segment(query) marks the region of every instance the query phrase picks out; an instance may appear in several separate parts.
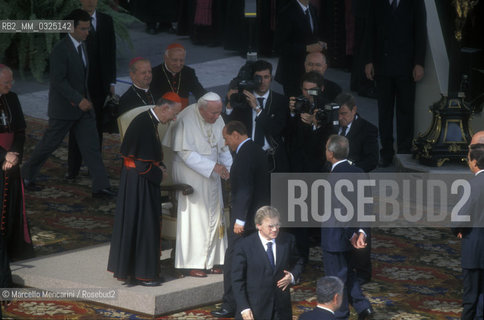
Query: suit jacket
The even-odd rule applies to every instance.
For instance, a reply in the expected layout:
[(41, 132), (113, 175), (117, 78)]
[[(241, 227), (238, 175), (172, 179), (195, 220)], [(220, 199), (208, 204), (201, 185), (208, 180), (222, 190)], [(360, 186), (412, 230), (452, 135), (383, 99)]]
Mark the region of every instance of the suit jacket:
[[(271, 90), (267, 101), (264, 108), (256, 119), (255, 121), (257, 126), (261, 126), (264, 131), (264, 135), (271, 147), (275, 150), (275, 154), (276, 172), (286, 172), (289, 168), (288, 160), (282, 135), (284, 128), (285, 128), (288, 115), (288, 100), (283, 96)], [(250, 137), (251, 137), (253, 125), (252, 116), (252, 109), (248, 107), (246, 108), (234, 108), (231, 114), (227, 117), (228, 121), (236, 120), (242, 122), (247, 128)]]
[[(463, 269), (484, 269), (484, 228), (458, 228), (454, 229), (454, 233), (462, 232), (461, 251), (461, 263)], [(461, 210), (462, 214), (470, 214), (473, 222), (476, 219), (483, 219), (484, 215), (483, 203), (484, 195), (484, 173), (481, 172), (470, 181), (471, 187), (471, 194), (469, 199)]]
[[(328, 228), (321, 228), (321, 241), (322, 249), (331, 252), (346, 252), (350, 250), (351, 246), (350, 239), (353, 234), (358, 231), (357, 228), (343, 228), (339, 227), (337, 228), (332, 227)], [(347, 161), (341, 163), (334, 167), (330, 176), (330, 180), (333, 182), (335, 182), (339, 179), (337, 173), (363, 173), (363, 170), (351, 164)], [(353, 201), (349, 200), (355, 205), (357, 201)], [(334, 198), (332, 203), (336, 202)], [(335, 207), (336, 203), (331, 207)]]
[(116, 45), (115, 34), (112, 17), (96, 10), (96, 28), (94, 32), (90, 33), (86, 41), (87, 50), (89, 59), (89, 68), (88, 87), (92, 98), (99, 97), (102, 101), (108, 95), (111, 83), (116, 83)]
[(79, 108), (79, 104), (83, 98), (89, 98), (87, 87), (87, 72), (89, 65), (85, 68), (76, 48), (68, 35), (56, 43), (50, 55), (50, 87), (49, 92), (48, 115), (50, 119), (73, 120), (80, 119), (84, 112)]
[(304, 64), (306, 53), (306, 46), (320, 40), (319, 20), (317, 16), (315, 8), (310, 4), (309, 6), (314, 28), (312, 32), (306, 17), (301, 7), (296, 0), (292, 0), (286, 7), (282, 9), (277, 19), (278, 23), (276, 28), (275, 37), (275, 48), (280, 57), (276, 73), (275, 79), (282, 84), (288, 83), (294, 80), (298, 83), (305, 71)]
[(261, 147), (250, 139), (243, 144), (235, 155), (230, 172), (231, 194), (231, 226), (236, 218), (245, 222), (244, 230), (250, 231), (255, 229), (254, 218), (256, 210), (265, 205), (270, 205), (270, 177), (268, 172), (266, 155), (263, 151)]
[(395, 76), (411, 76), (413, 68), (416, 64), (424, 66), (426, 50), (427, 29), (426, 28), (426, 13), (423, 0), (400, 0), (398, 7), (393, 13), (390, 4), (388, 0), (372, 0), (368, 22), (368, 27), (363, 46), (363, 50), (365, 54), (365, 63), (373, 62), (376, 75)]
[(299, 320), (332, 320), (336, 319), (333, 313), (330, 312), (324, 309), (317, 307), (316, 307), (312, 310), (304, 313), (300, 315)]
[(327, 126), (321, 126), (314, 131), (312, 125), (305, 124), (301, 120), (300, 115), (295, 115), (294, 117), (289, 116), (285, 134), (287, 135), (285, 140), (291, 172), (326, 172), (330, 171), (326, 168), (325, 145), (328, 138), (331, 134), (336, 133), (334, 130), (333, 125)]
[(377, 167), (379, 158), (378, 130), (376, 126), (364, 119), (359, 114), (357, 117), (352, 123), (349, 131), (346, 136), (349, 141), (349, 152), (348, 159), (354, 163), (356, 167), (363, 169), (363, 171), (368, 172), (373, 170)]
[[(172, 80), (172, 74), (166, 70), (164, 62), (152, 69), (152, 81), (150, 85), (150, 89), (156, 101), (164, 94), (167, 92), (173, 91), (178, 93), (180, 97), (188, 99), (190, 92), (194, 95), (197, 100), (207, 92), (200, 83), (195, 73), (195, 70), (185, 65), (180, 72), (181, 73), (174, 76), (176, 82), (172, 89), (166, 75)], [(180, 81), (178, 84), (178, 76), (180, 76)], [(177, 90), (179, 84), (179, 90)]]
[(255, 232), (240, 241), (235, 250), (235, 254), (233, 258), (232, 277), (232, 286), (237, 306), (236, 311), (236, 317), (241, 318), (241, 311), (248, 308), (252, 309), (253, 314), (255, 319), (271, 319), (272, 312), (275, 308), (278, 312), (280, 320), (287, 319), (292, 319), (292, 312), (290, 292), (289, 287), (284, 291), (276, 287), (277, 282), (284, 277), (284, 270), (289, 270), (293, 275), (296, 282), (299, 277), (303, 267), (303, 260), (298, 254), (296, 249), (294, 237), (281, 231), (276, 239), (276, 265), (275, 270), (272, 269), (269, 260), (259, 237), (259, 233)]

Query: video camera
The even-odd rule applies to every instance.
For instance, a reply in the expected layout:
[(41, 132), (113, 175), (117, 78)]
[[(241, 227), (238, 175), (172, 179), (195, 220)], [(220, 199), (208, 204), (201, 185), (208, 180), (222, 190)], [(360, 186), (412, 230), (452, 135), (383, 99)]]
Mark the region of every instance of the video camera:
[(229, 89), (237, 89), (238, 93), (232, 94), (230, 98), (230, 105), (234, 108), (246, 108), (250, 107), (247, 102), (246, 97), (243, 93), (244, 90), (253, 91), (260, 87), (262, 83), (262, 78), (257, 75), (253, 76), (253, 69), (252, 67), (253, 61), (248, 61), (243, 65), (239, 71), (238, 75), (230, 81)]
[(296, 114), (307, 113), (312, 114), (316, 109), (315, 117), (319, 124), (323, 126), (328, 125), (339, 126), (338, 117), (338, 111), (340, 106), (334, 103), (328, 103), (327, 99), (324, 98), (320, 89), (318, 88), (308, 89), (308, 94), (312, 97), (313, 103), (307, 97), (303, 95), (296, 97), (295, 108), (294, 110)]

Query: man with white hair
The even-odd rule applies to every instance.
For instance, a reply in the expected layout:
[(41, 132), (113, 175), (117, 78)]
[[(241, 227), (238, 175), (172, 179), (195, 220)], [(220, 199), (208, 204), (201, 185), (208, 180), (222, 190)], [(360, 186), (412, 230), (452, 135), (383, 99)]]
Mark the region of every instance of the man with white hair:
[(195, 70), (185, 65), (186, 50), (180, 43), (172, 43), (166, 48), (164, 55), (164, 62), (153, 68), (152, 72), (153, 78), (150, 87), (156, 101), (158, 99), (167, 92), (176, 92), (182, 99), (182, 108), (185, 108), (188, 104), (188, 98), (190, 93), (194, 95), (196, 99), (198, 99), (207, 92), (200, 83), (195, 73)]
[(224, 141), (222, 133), (225, 124), (220, 115), (222, 111), (222, 102), (219, 94), (208, 92), (200, 98), (198, 102), (187, 107), (178, 115), (178, 119), (168, 131), (163, 139), (163, 145), (171, 148), (176, 153), (172, 165), (174, 183), (183, 183), (193, 185), (194, 193), (186, 196), (179, 193), (178, 200), (178, 212), (175, 263), (175, 268), (185, 269), (189, 275), (197, 277), (205, 277), (207, 272), (212, 273), (223, 273), (220, 269), (213, 267), (224, 263), (224, 256), (227, 245), (227, 238), (223, 216), (223, 205), (221, 179), (229, 179), (229, 171), (232, 164), (232, 157)]

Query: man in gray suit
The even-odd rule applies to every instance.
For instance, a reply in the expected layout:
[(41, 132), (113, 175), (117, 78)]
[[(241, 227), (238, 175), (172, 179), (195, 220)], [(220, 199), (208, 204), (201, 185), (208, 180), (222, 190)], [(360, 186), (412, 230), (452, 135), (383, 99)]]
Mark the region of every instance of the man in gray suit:
[(24, 184), (27, 189), (35, 189), (34, 181), (42, 166), (50, 155), (55, 151), (71, 128), (73, 129), (82, 157), (85, 161), (92, 178), (92, 185), (93, 197), (111, 197), (116, 194), (111, 190), (108, 176), (101, 157), (94, 112), (87, 88), (87, 79), (88, 61), (86, 49), (83, 44), (89, 33), (90, 17), (88, 13), (80, 9), (75, 9), (65, 19), (74, 21), (74, 31), (62, 39), (54, 46), (50, 58), (50, 84), (48, 109), (49, 125), (41, 140), (37, 145), (30, 158), (22, 168), (24, 180)]

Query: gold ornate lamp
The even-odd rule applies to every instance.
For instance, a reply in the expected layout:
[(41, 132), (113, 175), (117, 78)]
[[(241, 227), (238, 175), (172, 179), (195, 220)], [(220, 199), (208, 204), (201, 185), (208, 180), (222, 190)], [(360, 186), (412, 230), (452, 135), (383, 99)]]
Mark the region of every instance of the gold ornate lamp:
[[(451, 65), (449, 84), (449, 96), (442, 96), (440, 100), (428, 108), (432, 113), (432, 122), (430, 128), (424, 133), (419, 135), (413, 141), (413, 145), (412, 150), (414, 158), (418, 159), (420, 163), (430, 166), (442, 166), (446, 161), (459, 162), (465, 163), (467, 158), (468, 143), (469, 145), (472, 135), (469, 124), (472, 114), (482, 110), (482, 105), (483, 95), (481, 94), (478, 98), (471, 102), (465, 100), (468, 87), (468, 75), (465, 74), (461, 75), (460, 64), (461, 57), (460, 46), (462, 38), (462, 32), (467, 18), (470, 12), (480, 0), (453, 0), (453, 5), (456, 11), (455, 28), (453, 45), (450, 54), (452, 66)], [(459, 87), (457, 89), (458, 79), (461, 79)]]

